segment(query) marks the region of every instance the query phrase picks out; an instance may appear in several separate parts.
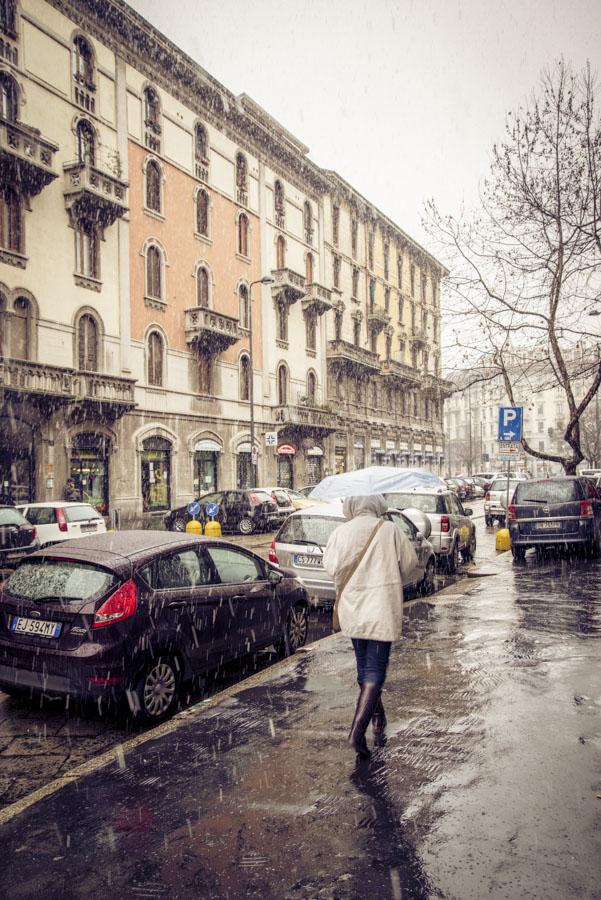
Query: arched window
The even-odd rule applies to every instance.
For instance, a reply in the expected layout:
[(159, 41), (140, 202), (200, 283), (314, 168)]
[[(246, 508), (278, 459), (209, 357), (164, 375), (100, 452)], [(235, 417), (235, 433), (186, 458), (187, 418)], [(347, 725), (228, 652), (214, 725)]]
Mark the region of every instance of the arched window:
[(18, 116), (18, 90), (16, 82), (11, 76), (4, 72), (0, 73), (0, 116), (3, 120), (12, 123), (16, 123)]
[(277, 226), (278, 227), (284, 227), (285, 215), (285, 202), (284, 187), (281, 181), (276, 180), (274, 186), (274, 208)]
[(311, 406), (315, 406), (316, 402), (317, 385), (317, 381), (316, 376), (314, 372), (310, 371), (307, 376), (307, 403)]
[(144, 512), (150, 512), (170, 509), (171, 485), (171, 443), (167, 440), (159, 436), (147, 438), (143, 443), (141, 457), (141, 477), (142, 507)]
[(250, 359), (246, 354), (240, 357), (240, 401), (249, 401), (250, 397)]
[(76, 133), (77, 139), (77, 147), (78, 161), (87, 165), (95, 165), (95, 134), (92, 126), (87, 120), (80, 120), (77, 125)]
[(89, 89), (94, 88), (94, 58), (89, 42), (82, 36), (76, 36), (73, 42), (73, 75), (76, 81), (82, 84)]
[(247, 161), (245, 156), (240, 151), (236, 156), (236, 185), (239, 191), (246, 192), (247, 188)]
[(89, 371), (94, 372), (98, 371), (98, 328), (95, 319), (90, 314), (84, 314), (79, 318), (77, 335), (78, 347), (78, 366), (81, 371)]
[(316, 348), (316, 321), (315, 316), (310, 314), (306, 314), (306, 348), (314, 351)]
[(147, 162), (146, 169), (146, 207), (151, 210), (158, 213), (162, 213), (161, 192), (161, 184), (162, 176), (160, 167), (157, 161), (152, 159)]
[(243, 213), (239, 215), (238, 224), (238, 251), (240, 255), (247, 257), (249, 256), (249, 246), (248, 223), (248, 217)]
[(197, 290), (197, 306), (204, 308), (209, 308), (209, 273), (205, 267), (199, 267), (196, 274)]
[(17, 253), (21, 251), (21, 199), (15, 190), (9, 186), (0, 190), (0, 247), (4, 249)]
[(163, 387), (164, 349), (164, 344), (161, 335), (157, 332), (153, 330), (148, 337), (148, 385)]
[(82, 220), (77, 223), (75, 230), (75, 263), (76, 273), (84, 277), (97, 279), (99, 276), (99, 244), (98, 231), (96, 225), (90, 221)]
[(13, 37), (16, 37), (16, 4), (15, 0), (0, 0), (0, 30), (5, 33)]
[(278, 405), (282, 406), (287, 404), (288, 392), (288, 374), (286, 365), (282, 364), (278, 367), (277, 374), (277, 399)]
[(149, 297), (162, 299), (162, 262), (161, 253), (158, 247), (152, 245), (148, 247), (146, 254), (146, 295)]
[(14, 304), (14, 309), (11, 324), (11, 350), (10, 354), (12, 358), (26, 360), (30, 359), (30, 321), (32, 313), (31, 305), (28, 299), (24, 297), (18, 297)]
[(246, 329), (250, 329), (250, 307), (249, 292), (246, 285), (241, 285), (239, 288), (239, 323), (242, 328)]
[(196, 203), (196, 227), (197, 233), (208, 238), (209, 232), (209, 195), (207, 191), (203, 190), (199, 190), (197, 194)]
[(309, 201), (305, 201), (303, 209), (303, 222), (305, 238), (305, 243), (311, 244), (312, 242), (313, 230), (311, 205)]
[(281, 235), (277, 237), (276, 248), (276, 268), (281, 269), (285, 268), (285, 238)]
[(206, 129), (201, 123), (197, 123), (195, 127), (195, 158), (203, 162), (208, 162), (208, 137)]
[(276, 315), (276, 336), (279, 341), (288, 341), (288, 304), (285, 302), (280, 302), (277, 304)]
[(151, 87), (147, 87), (144, 91), (144, 113), (145, 125), (158, 134), (161, 132), (160, 116), (160, 102), (157, 92)]
[(305, 276), (306, 282), (308, 285), (313, 283), (314, 279), (314, 261), (312, 253), (307, 253), (305, 263), (305, 270), (306, 268)]

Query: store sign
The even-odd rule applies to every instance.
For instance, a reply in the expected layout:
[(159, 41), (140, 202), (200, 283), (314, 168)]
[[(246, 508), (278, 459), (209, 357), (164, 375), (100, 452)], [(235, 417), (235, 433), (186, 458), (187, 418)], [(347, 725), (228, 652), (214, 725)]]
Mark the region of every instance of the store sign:
[(277, 452), (282, 455), (293, 455), (297, 452), (294, 447), (290, 445), (285, 444), (279, 446)]
[(421, 453), (422, 447), (421, 443), (414, 443), (413, 449), (414, 453), (417, 452)]
[(309, 456), (320, 456), (320, 457), (324, 455), (324, 451), (319, 447), (315, 446), (306, 451), (306, 455)]
[(399, 446), (400, 446), (400, 450), (407, 453), (409, 452), (409, 448), (408, 443), (404, 442), (401, 442)]
[(433, 451), (433, 446), (431, 445), (426, 444), (424, 448), (426, 453), (432, 453)]
[(222, 448), (216, 441), (209, 439), (197, 441), (194, 447), (194, 452), (222, 452)]

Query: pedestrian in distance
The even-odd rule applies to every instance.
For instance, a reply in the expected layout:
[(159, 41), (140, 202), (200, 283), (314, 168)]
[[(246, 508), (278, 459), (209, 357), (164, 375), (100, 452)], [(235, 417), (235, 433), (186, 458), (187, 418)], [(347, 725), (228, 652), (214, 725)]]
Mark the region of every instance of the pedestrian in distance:
[(336, 589), (336, 602), (334, 610), (334, 627), (340, 627), (342, 633), (351, 639), (356, 657), (357, 677), (360, 690), (349, 736), (349, 740), (359, 759), (368, 759), (370, 755), (365, 736), (368, 725), (372, 721), (375, 737), (381, 740), (387, 722), (381, 697), (382, 687), (385, 681), (392, 642), (399, 639), (402, 629), (403, 581), (417, 565), (415, 550), (409, 540), (392, 522), (381, 519), (388, 507), (382, 495), (350, 496), (344, 500), (343, 513), (347, 521), (334, 530), (329, 539), (323, 555), (323, 567), (333, 577)]
[(80, 498), (79, 492), (76, 486), (74, 479), (70, 477), (66, 481), (63, 493), (63, 500), (68, 501), (78, 501)]

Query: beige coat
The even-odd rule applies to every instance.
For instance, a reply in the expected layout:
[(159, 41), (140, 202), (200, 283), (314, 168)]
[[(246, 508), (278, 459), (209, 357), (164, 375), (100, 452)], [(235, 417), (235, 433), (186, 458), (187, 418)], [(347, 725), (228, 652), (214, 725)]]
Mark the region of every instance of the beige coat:
[[(359, 565), (347, 584), (339, 600), (338, 613), (342, 633), (349, 637), (393, 641), (400, 637), (402, 629), (403, 580), (417, 565), (415, 550), (407, 537), (391, 522), (384, 522)], [(348, 521), (336, 528), (329, 539), (323, 555), (323, 567), (333, 577), (337, 592), (346, 574), (359, 557), (380, 517), (386, 510), (386, 502), (379, 494), (365, 497), (350, 497), (345, 500), (343, 511)]]

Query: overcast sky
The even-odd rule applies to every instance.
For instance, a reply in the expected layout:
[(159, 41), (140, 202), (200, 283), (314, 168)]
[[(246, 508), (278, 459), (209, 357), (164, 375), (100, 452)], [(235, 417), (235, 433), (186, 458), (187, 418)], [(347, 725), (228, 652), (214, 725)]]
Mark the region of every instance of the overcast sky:
[(133, 0), (132, 6), (234, 93), (247, 93), (310, 148), (310, 156), (318, 165), (334, 169), (417, 240), (429, 244), (421, 225), (424, 201), (433, 196), (444, 212), (457, 212), (463, 202), (469, 207), (476, 201), (479, 180), (487, 174), (491, 145), (503, 135), (505, 113), (522, 102), (536, 84), (542, 67), (551, 66), (561, 55), (579, 69), (589, 58), (596, 67), (601, 37), (601, 0), (372, 0), (205, 0)]

